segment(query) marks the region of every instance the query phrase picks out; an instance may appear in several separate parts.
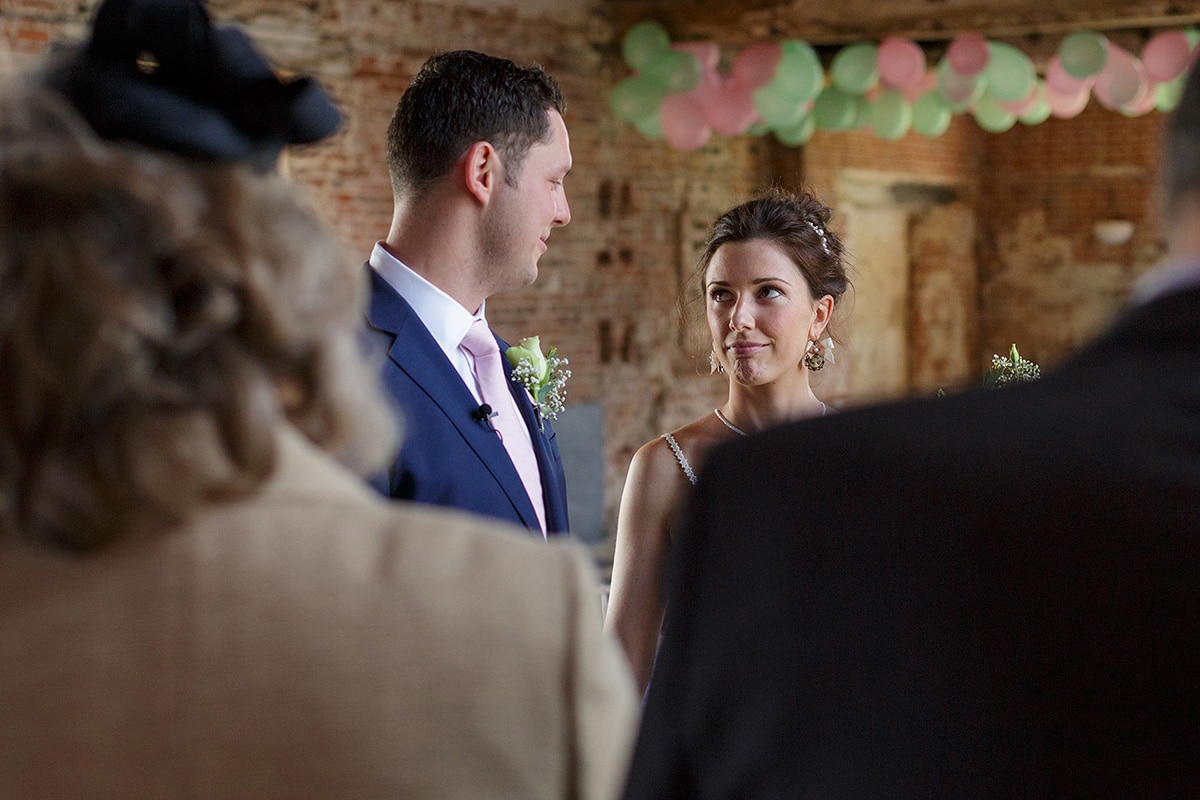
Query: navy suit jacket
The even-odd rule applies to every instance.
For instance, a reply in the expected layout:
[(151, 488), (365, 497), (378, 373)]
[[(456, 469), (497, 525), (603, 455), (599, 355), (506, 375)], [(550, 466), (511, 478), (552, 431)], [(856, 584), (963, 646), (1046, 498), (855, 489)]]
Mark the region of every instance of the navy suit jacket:
[[(383, 386), (403, 414), (404, 426), (403, 446), (387, 472), (371, 482), (384, 495), (433, 505), (453, 507), (505, 520), (539, 532), (537, 515), (516, 469), (497, 434), (475, 416), (479, 404), (410, 304), (368, 265), (370, 291), (365, 338), (370, 352), (382, 354), (381, 374)], [(548, 535), (567, 533), (568, 525), (565, 478), (553, 427), (544, 421), (544, 433), (539, 430), (533, 405), (525, 390), (510, 380), (509, 386), (530, 432), (541, 475)], [(511, 366), (503, 359), (505, 373), (511, 377)], [(502, 353), (508, 345), (497, 337)]]

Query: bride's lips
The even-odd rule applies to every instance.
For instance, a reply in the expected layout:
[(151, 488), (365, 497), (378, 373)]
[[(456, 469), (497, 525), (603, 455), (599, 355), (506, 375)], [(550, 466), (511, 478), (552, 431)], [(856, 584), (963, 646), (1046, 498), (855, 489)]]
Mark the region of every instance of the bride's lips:
[(742, 357), (752, 355), (767, 346), (765, 343), (747, 342), (736, 342), (727, 346), (727, 350), (736, 357)]

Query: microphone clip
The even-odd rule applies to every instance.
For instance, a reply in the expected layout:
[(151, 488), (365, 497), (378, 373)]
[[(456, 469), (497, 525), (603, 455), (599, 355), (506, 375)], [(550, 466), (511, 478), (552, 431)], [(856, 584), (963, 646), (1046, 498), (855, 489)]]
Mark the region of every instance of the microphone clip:
[(489, 404), (484, 403), (470, 413), (472, 420), (483, 424), (490, 430), (495, 430), (491, 420), (492, 417), (498, 416), (498, 413), (493, 411)]

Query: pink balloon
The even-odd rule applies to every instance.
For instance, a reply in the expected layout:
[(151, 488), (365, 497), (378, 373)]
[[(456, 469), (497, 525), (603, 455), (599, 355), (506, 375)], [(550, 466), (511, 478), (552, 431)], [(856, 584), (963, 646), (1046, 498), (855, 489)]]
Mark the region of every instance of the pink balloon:
[(1097, 101), (1111, 110), (1116, 110), (1135, 101), (1147, 90), (1148, 82), (1145, 70), (1140, 61), (1119, 46), (1108, 42), (1108, 57), (1104, 67), (1097, 76), (1093, 91)]
[(952, 68), (944, 72), (947, 80), (938, 84), (940, 92), (945, 100), (952, 104), (959, 104), (966, 103), (977, 96), (979, 79), (975, 77), (962, 76)]
[(1092, 79), (1086, 79), (1082, 87), (1073, 93), (1061, 93), (1053, 89), (1047, 84), (1046, 96), (1053, 116), (1060, 119), (1070, 119), (1078, 115), (1086, 106), (1089, 98)]
[(706, 120), (704, 109), (696, 99), (689, 94), (672, 94), (665, 97), (661, 105), (660, 122), (665, 140), (673, 147), (682, 150), (693, 150), (703, 145), (709, 139), (711, 132)]
[(1038, 87), (1036, 81), (1028, 96), (1020, 101), (1010, 102), (1001, 101), (999, 104), (1003, 109), (1019, 117), (1029, 112), (1037, 105), (1038, 99)]
[(704, 107), (706, 119), (713, 129), (724, 135), (738, 135), (743, 133), (757, 120), (758, 115), (753, 102), (753, 89), (734, 78), (720, 80), (715, 92), (707, 100)]
[(931, 69), (925, 71), (922, 77), (916, 82), (900, 89), (902, 93), (911, 104), (925, 94), (937, 87), (937, 75), (935, 71)]
[(712, 42), (690, 42), (688, 43), (674, 43), (669, 46), (675, 50), (692, 54), (697, 60), (703, 72), (716, 72), (720, 57), (719, 45)]
[(915, 43), (909, 39), (898, 37), (887, 37), (880, 43), (877, 53), (877, 62), (881, 81), (888, 87), (900, 89), (910, 86), (920, 80), (924, 73), (926, 65), (924, 51)]
[(1046, 73), (1046, 84), (1048, 89), (1052, 89), (1062, 95), (1075, 95), (1089, 80), (1076, 78), (1065, 71), (1057, 55), (1054, 55), (1047, 64)]
[(715, 69), (711, 70), (706, 69), (702, 73), (699, 83), (689, 93), (699, 104), (704, 110), (707, 118), (709, 116), (708, 109), (720, 103), (722, 89), (725, 79)]
[(731, 69), (731, 77), (755, 90), (771, 82), (774, 77), (783, 52), (780, 43), (760, 43), (745, 48), (735, 57)]
[(1156, 108), (1157, 100), (1157, 94), (1152, 84), (1148, 85), (1146, 90), (1140, 96), (1130, 103), (1120, 109), (1122, 113), (1132, 116), (1141, 116), (1148, 113)]
[(981, 73), (986, 67), (990, 59), (990, 52), (985, 39), (979, 33), (964, 33), (956, 37), (949, 46), (947, 52), (947, 58), (951, 67), (955, 72), (964, 77), (973, 77)]
[(1144, 65), (1147, 77), (1152, 81), (1159, 83), (1169, 82), (1179, 76), (1187, 66), (1191, 57), (1190, 47), (1186, 35), (1181, 31), (1168, 31), (1157, 34), (1149, 41), (1143, 50), (1141, 59)]

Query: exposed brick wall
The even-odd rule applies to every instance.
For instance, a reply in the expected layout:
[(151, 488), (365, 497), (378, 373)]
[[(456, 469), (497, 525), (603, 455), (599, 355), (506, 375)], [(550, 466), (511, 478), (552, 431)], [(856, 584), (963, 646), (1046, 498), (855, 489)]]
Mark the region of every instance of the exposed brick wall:
[[(1020, 127), (1002, 135), (988, 137), (981, 172), (979, 193), (981, 304), (981, 359), (1005, 352), (1014, 341), (1024, 354), (1046, 366), (1058, 361), (1102, 329), (1126, 298), (1131, 282), (1161, 259), (1164, 249), (1155, 193), (1159, 141), (1165, 116), (1157, 113), (1130, 119), (1091, 104), (1075, 120), (1052, 120), (1032, 128)], [(1094, 221), (1116, 216), (1136, 223), (1130, 243), (1116, 247), (1101, 245), (1091, 232)]]
[(835, 211), (831, 227), (842, 236), (854, 289), (835, 313), (833, 329), (840, 342), (838, 363), (821, 375), (816, 389), (826, 400), (840, 406), (918, 391), (931, 391), (965, 382), (973, 366), (978, 324), (972, 218), (984, 141), (973, 121), (957, 116), (947, 131), (935, 140), (912, 132), (891, 143), (863, 130), (840, 133), (817, 132), (803, 150), (805, 182)]
[(948, 130), (939, 138), (928, 138), (912, 132), (893, 142), (882, 140), (869, 131), (858, 130), (842, 133), (816, 132), (805, 148), (805, 164), (810, 184), (823, 196), (836, 197), (836, 177), (844, 169), (872, 170), (880, 172), (907, 174), (935, 179), (949, 179), (955, 181), (972, 178), (979, 155), (979, 133), (973, 122), (957, 115)]
[[(864, 132), (818, 133), (804, 149), (784, 148), (768, 138), (716, 138), (695, 153), (679, 153), (639, 136), (608, 113), (607, 93), (627, 72), (619, 60), (618, 35), (604, 12), (542, 0), (537, 3), (467, 0), (212, 0), (213, 15), (245, 24), (280, 68), (316, 73), (347, 113), (347, 127), (331, 141), (289, 155), (288, 169), (346, 247), (347, 257), (361, 260), (387, 229), (391, 213), (390, 189), (383, 165), (384, 132), (395, 102), (421, 63), (433, 52), (464, 46), (543, 65), (564, 85), (575, 167), (566, 184), (574, 221), (553, 235), (536, 285), (489, 302), (489, 315), (500, 334), (510, 339), (537, 333), (571, 360), (568, 402), (601, 402), (605, 407), (607, 521), (611, 527), (630, 456), (642, 442), (704, 413), (724, 396), (724, 382), (706, 372), (704, 331), (679, 328), (677, 296), (693, 287), (693, 265), (698, 246), (714, 216), (767, 185), (810, 186), (835, 209), (834, 230), (851, 229), (862, 198), (841, 198), (847, 187), (875, 179), (882, 188), (902, 183), (952, 187), (952, 199), (930, 203), (893, 194), (897, 212), (905, 216), (912, 269), (902, 297), (910, 306), (905, 330), (907, 378), (897, 391), (920, 391), (973, 376), (987, 355), (1016, 340), (1027, 354), (1050, 363), (1093, 333), (1124, 295), (1130, 280), (1161, 253), (1157, 219), (1148, 203), (1161, 115), (1132, 120), (1091, 107), (1079, 118), (990, 136), (962, 117), (936, 141), (913, 134), (891, 144)], [(50, 40), (80, 38), (95, 0), (2, 0), (0, 7), (0, 75), (10, 75), (34, 62)], [(1116, 249), (1097, 246), (1089, 232), (1096, 218), (1117, 214), (1139, 223), (1132, 243)], [(821, 391), (830, 397), (853, 398), (844, 359), (823, 375)], [(854, 252), (858, 268), (869, 268), (872, 252)]]

